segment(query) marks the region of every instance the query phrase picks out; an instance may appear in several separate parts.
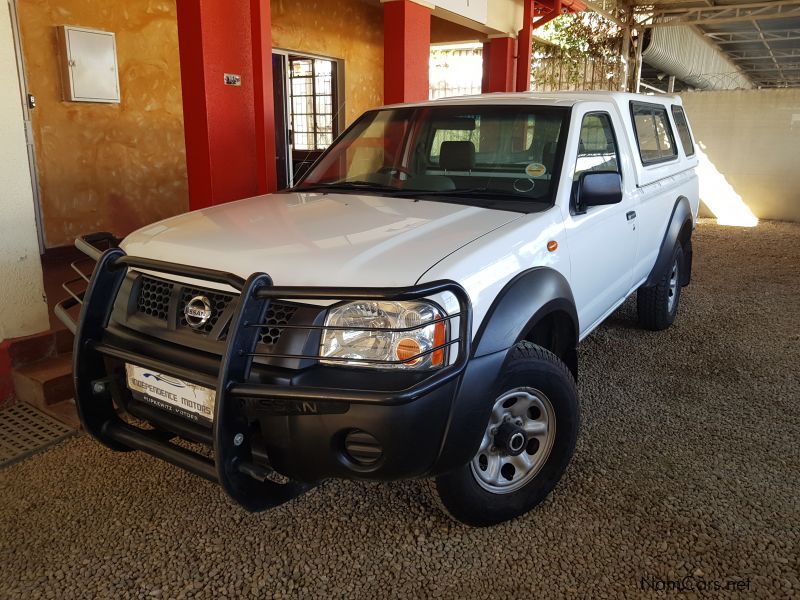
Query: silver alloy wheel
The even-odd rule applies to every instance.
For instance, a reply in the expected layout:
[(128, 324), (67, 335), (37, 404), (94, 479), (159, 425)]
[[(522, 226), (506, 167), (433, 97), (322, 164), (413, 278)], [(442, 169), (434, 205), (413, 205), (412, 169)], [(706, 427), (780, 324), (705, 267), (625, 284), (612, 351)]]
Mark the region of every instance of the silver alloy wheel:
[(678, 291), (679, 267), (678, 260), (676, 259), (672, 266), (669, 283), (668, 298), (668, 304), (667, 306), (669, 315), (673, 312)]
[(473, 475), (480, 486), (491, 493), (504, 494), (519, 490), (537, 475), (548, 459), (555, 439), (556, 423), (553, 406), (545, 394), (533, 388), (517, 388), (503, 394), (496, 400), (478, 452), (470, 463)]

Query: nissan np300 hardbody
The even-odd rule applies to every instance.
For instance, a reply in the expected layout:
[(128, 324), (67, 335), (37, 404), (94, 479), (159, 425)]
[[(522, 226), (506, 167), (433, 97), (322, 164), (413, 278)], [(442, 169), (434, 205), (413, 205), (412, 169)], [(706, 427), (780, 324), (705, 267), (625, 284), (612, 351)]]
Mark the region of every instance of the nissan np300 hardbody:
[[(58, 314), (75, 329), (75, 397), (85, 431), (115, 450), (141, 450), (219, 483), (231, 498), (249, 510), (262, 510), (292, 499), (325, 478), (375, 479), (430, 478), (443, 505), (458, 521), (487, 526), (522, 514), (541, 502), (559, 481), (573, 453), (579, 426), (577, 345), (635, 291), (640, 324), (649, 329), (666, 329), (675, 319), (682, 289), (690, 280), (693, 229), (698, 209), (696, 160), (691, 133), (679, 98), (612, 93), (496, 94), (386, 107), (366, 113), (344, 132), (292, 189), (184, 214), (140, 229), (101, 253), (96, 235), (76, 243), (98, 262), (85, 292), (58, 306)], [(206, 444), (212, 453), (195, 453), (175, 437)], [(69, 319), (70, 307), (83, 300), (77, 325)]]

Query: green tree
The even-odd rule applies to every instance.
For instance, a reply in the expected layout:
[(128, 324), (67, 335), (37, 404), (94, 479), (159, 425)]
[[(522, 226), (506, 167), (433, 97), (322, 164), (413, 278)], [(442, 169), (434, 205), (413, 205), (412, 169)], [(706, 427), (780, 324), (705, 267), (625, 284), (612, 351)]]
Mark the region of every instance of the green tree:
[(561, 15), (533, 33), (546, 41), (534, 40), (532, 46), (532, 73), (533, 89), (543, 90), (556, 89), (618, 89), (621, 73), (621, 62), (622, 30), (612, 22), (591, 11)]

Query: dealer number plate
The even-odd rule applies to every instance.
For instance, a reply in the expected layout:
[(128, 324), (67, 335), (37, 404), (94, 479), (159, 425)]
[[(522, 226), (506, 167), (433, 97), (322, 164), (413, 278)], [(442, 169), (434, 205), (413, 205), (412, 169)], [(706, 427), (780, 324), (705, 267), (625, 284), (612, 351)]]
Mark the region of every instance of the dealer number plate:
[(138, 399), (156, 407), (196, 422), (212, 423), (213, 419), (216, 394), (215, 390), (193, 384), (182, 380), (131, 364), (126, 364), (127, 385), (131, 391), (138, 392)]

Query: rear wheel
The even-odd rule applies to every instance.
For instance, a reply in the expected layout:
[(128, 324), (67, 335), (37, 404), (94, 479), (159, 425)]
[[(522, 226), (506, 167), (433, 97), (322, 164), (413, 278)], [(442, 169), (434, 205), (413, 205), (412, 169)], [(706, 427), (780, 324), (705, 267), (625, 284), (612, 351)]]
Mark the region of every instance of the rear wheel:
[(637, 292), (637, 312), (640, 325), (646, 329), (655, 330), (663, 330), (669, 327), (674, 321), (678, 310), (683, 279), (684, 262), (682, 246), (678, 243), (675, 248), (670, 262), (655, 286), (639, 288)]
[(548, 350), (524, 341), (513, 348), (498, 382), (498, 389), (478, 452), (468, 464), (436, 478), (436, 491), (447, 512), (456, 519), (468, 525), (485, 526), (502, 522), (524, 514), (544, 500), (560, 479), (573, 453), (579, 425), (579, 404), (574, 380), (564, 363)]

